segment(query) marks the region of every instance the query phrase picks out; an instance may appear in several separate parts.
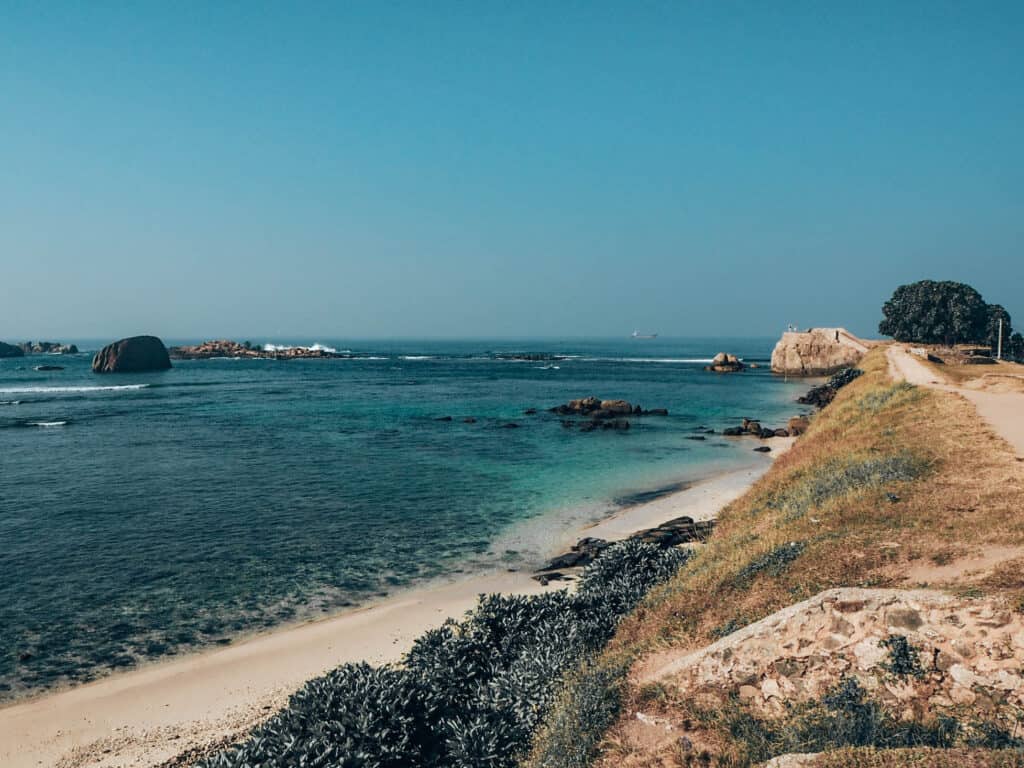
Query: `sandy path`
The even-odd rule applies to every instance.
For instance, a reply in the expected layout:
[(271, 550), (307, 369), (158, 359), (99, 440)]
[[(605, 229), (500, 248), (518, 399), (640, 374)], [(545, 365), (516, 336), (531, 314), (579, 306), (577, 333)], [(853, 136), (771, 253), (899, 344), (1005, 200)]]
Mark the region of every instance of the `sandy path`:
[[(495, 592), (529, 594), (546, 590), (526, 574), (500, 571), (415, 589), (368, 607), (327, 619), (280, 629), (224, 648), (157, 663), (91, 683), (0, 709), (0, 767), (60, 766), (66, 768), (156, 765), (185, 751), (245, 731), (283, 703), (289, 693), (309, 679), (348, 661), (379, 663), (398, 660), (420, 633), (472, 608), (479, 593)], [(771, 465), (768, 460), (752, 468), (723, 474), (675, 494), (621, 511), (610, 518), (582, 530), (553, 533), (552, 543), (587, 535), (616, 540), (686, 513), (697, 520), (712, 518), (721, 508), (744, 493)], [(789, 447), (790, 440), (772, 439), (773, 457)]]
[(887, 351), (890, 374), (897, 380), (904, 380), (916, 385), (932, 387), (959, 394), (974, 404), (978, 413), (998, 435), (1007, 441), (1020, 456), (1024, 456), (1024, 392), (1005, 391), (997, 392), (955, 386), (901, 346), (893, 345)]

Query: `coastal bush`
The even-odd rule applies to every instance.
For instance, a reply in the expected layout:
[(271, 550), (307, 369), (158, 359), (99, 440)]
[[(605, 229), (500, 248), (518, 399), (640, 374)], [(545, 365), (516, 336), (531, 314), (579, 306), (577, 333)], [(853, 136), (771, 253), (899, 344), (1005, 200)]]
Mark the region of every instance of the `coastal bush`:
[(921, 476), (927, 468), (926, 462), (909, 452), (904, 451), (887, 456), (843, 457), (824, 461), (794, 480), (768, 502), (769, 508), (783, 512), (787, 521), (793, 521), (837, 498), (853, 492), (860, 492), (892, 483), (912, 480)]
[(602, 723), (599, 734), (615, 715), (614, 671), (586, 660), (605, 645), (622, 617), (629, 613), (652, 586), (667, 579), (687, 560), (687, 552), (661, 548), (634, 540), (611, 546), (583, 572), (576, 593), (561, 591), (535, 596), (485, 595), (462, 621), (451, 620), (419, 637), (401, 665), (373, 668), (365, 664), (348, 664), (308, 683), (293, 695), (284, 709), (254, 731), (248, 741), (201, 764), (207, 768), (323, 766), (393, 768), (505, 768), (523, 756), (568, 671), (575, 670), (591, 695), (576, 704), (576, 717)]

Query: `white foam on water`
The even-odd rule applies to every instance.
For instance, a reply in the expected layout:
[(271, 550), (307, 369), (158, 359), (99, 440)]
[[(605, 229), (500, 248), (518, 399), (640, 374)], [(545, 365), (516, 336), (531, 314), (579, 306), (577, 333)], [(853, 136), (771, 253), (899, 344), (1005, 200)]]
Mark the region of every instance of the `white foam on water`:
[[(319, 343), (315, 343), (309, 346), (295, 345), (277, 345), (270, 343), (263, 345), (263, 351), (272, 352), (286, 351), (296, 349), (302, 349), (312, 351), (316, 351), (334, 354), (340, 353), (336, 348), (330, 347)], [(348, 354), (351, 350), (342, 350), (340, 354)]]
[(128, 385), (93, 386), (33, 387), (16, 387), (0, 388), (0, 394), (22, 394), (26, 393), (41, 394), (61, 394), (106, 391), (129, 391), (149, 388), (150, 384), (134, 384)]
[(65, 421), (55, 421), (51, 422), (28, 422), (28, 426), (35, 426), (44, 428), (65, 426), (69, 422)]
[(422, 360), (435, 359), (434, 356), (424, 355), (404, 355), (399, 357), (400, 359), (413, 361), (418, 360)]

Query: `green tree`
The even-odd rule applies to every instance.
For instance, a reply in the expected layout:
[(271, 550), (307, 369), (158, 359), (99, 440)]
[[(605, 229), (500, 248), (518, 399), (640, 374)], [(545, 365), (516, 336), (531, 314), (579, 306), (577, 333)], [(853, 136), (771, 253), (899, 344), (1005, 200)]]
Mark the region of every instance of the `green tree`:
[(986, 340), (989, 317), (988, 306), (978, 292), (966, 284), (949, 281), (925, 280), (898, 287), (891, 298), (883, 306), (884, 318), (879, 325), (879, 332), (902, 342), (957, 344), (961, 343), (980, 343)]
[(1000, 330), (998, 321), (1002, 320), (1002, 334), (1004, 355), (1007, 351), (1009, 342), (1013, 332), (1010, 314), (1000, 305), (992, 304), (988, 306), (988, 316), (986, 324), (986, 332), (984, 342), (990, 345), (993, 350), (997, 350)]
[(1018, 331), (1010, 337), (1008, 346), (1004, 340), (1004, 357), (1008, 357), (1019, 362), (1024, 363), (1024, 337)]

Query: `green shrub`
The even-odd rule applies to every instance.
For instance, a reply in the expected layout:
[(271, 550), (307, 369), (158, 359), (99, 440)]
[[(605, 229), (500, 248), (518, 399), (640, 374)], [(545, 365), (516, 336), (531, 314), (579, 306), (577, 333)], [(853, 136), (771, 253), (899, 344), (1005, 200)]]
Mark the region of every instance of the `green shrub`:
[[(313, 766), (399, 768), (510, 768), (526, 752), (567, 671), (577, 668), (606, 643), (620, 621), (654, 585), (668, 578), (687, 560), (687, 552), (631, 541), (611, 546), (582, 574), (576, 594), (561, 591), (535, 596), (481, 595), (476, 608), (460, 621), (450, 621), (418, 638), (400, 666), (373, 667), (350, 663), (308, 683), (293, 696), (283, 710), (253, 731), (249, 740), (199, 765), (212, 768)], [(593, 695), (578, 712), (594, 721), (613, 717), (612, 673), (595, 665), (582, 679)]]

